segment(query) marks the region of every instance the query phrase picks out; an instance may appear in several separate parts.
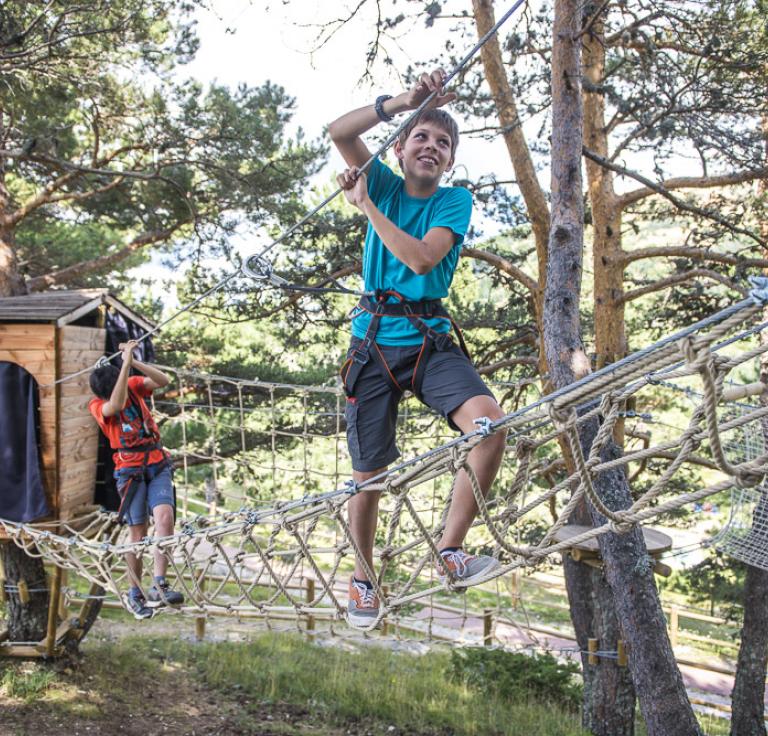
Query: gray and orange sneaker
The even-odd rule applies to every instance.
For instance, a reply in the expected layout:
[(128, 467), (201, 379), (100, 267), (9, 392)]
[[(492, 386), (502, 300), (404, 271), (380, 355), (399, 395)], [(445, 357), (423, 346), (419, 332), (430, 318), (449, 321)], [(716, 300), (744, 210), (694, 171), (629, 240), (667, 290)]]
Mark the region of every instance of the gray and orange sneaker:
[(147, 601), (142, 593), (135, 594), (127, 593), (123, 597), (123, 603), (125, 608), (133, 615), (135, 619), (140, 620), (151, 618), (154, 612), (151, 608), (147, 606)]
[(184, 597), (182, 593), (172, 590), (167, 582), (164, 579), (160, 582), (156, 582), (151, 586), (147, 592), (147, 606), (154, 608), (167, 605), (172, 606), (177, 606), (184, 603)]
[(363, 582), (358, 581), (352, 576), (349, 585), (349, 595), (347, 619), (348, 625), (355, 628), (368, 628), (375, 622), (379, 615), (379, 601), (373, 589)]
[(441, 582), (445, 582), (446, 578), (444, 566), (451, 572), (457, 582), (472, 584), (488, 575), (498, 568), (500, 563), (495, 558), (485, 555), (469, 555), (462, 548), (441, 550), (440, 554), (444, 564), (437, 564), (438, 576)]

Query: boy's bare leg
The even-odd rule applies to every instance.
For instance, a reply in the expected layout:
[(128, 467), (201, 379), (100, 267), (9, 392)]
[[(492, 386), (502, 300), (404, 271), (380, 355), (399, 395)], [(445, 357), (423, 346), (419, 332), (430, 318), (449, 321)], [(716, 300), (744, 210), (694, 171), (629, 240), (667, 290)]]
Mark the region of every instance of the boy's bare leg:
[[(142, 562), (141, 557), (131, 553), (126, 553), (126, 561), (129, 573), (129, 582), (132, 587), (140, 587), (142, 575)], [(148, 525), (148, 521), (141, 524), (129, 525), (128, 530), (129, 542), (134, 543), (139, 541), (147, 535)]]
[[(369, 566), (373, 570), (373, 549), (378, 517), (378, 509), (381, 492), (363, 491), (350, 498), (348, 505), (349, 524), (352, 536)], [(361, 483), (385, 471), (386, 467), (375, 470), (363, 472), (353, 470), (353, 478), (356, 483)], [(368, 576), (356, 556), (354, 575), (358, 580), (367, 580)]]
[[(153, 514), (155, 529), (155, 537), (161, 537), (172, 536), (174, 529), (174, 522), (173, 507), (169, 504), (158, 504), (153, 510)], [(154, 555), (154, 573), (155, 577), (164, 577), (167, 569), (167, 558), (162, 552), (156, 551)]]
[[(468, 476), (460, 471), (442, 537), (437, 545), (439, 549), (462, 546), (467, 533), (478, 512), (477, 506)], [(485, 497), (497, 473), (503, 458), (506, 436), (506, 432), (500, 431), (483, 440), (468, 454), (468, 461), (476, 476)], [(480, 395), (468, 400), (452, 413), (451, 418), (464, 434), (477, 429), (472, 420), (484, 416), (496, 421), (505, 415), (494, 399), (490, 396)]]

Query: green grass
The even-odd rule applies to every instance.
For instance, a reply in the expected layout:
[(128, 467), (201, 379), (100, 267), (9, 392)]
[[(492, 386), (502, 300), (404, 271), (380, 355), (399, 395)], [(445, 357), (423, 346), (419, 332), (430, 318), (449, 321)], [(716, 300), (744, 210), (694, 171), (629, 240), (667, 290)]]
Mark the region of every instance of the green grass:
[(462, 736), (582, 736), (578, 715), (561, 710), (548, 703), (526, 702), (505, 702), (498, 698), (480, 695), (475, 691), (449, 681), (446, 675), (450, 656), (443, 652), (432, 652), (419, 656), (370, 647), (356, 653), (309, 644), (297, 636), (264, 635), (247, 644), (208, 644), (193, 646), (168, 642), (166, 656), (183, 658), (182, 665), (193, 665), (211, 688), (230, 693), (236, 688), (243, 697), (257, 701), (288, 703), (321, 712), (331, 721), (344, 722), (366, 720), (429, 733), (438, 730)]
[[(104, 712), (116, 703), (139, 718), (147, 704), (147, 690), (174, 694), (181, 683), (196, 684), (217, 703), (239, 710), (234, 715), (243, 725), (243, 734), (258, 733), (264, 710), (290, 708), (321, 730), (316, 733), (343, 734), (351, 724), (373, 734), (386, 734), (389, 728), (417, 736), (585, 736), (578, 714), (561, 708), (551, 702), (537, 702), (530, 696), (515, 700), (480, 694), (474, 689), (452, 681), (446, 674), (450, 668), (450, 651), (432, 651), (418, 656), (365, 645), (348, 652), (347, 647), (314, 645), (294, 634), (260, 634), (247, 643), (190, 643), (171, 636), (129, 636), (114, 642), (86, 642), (84, 662), (76, 669), (63, 671), (43, 662), (9, 662), (0, 664), (0, 697), (21, 700), (44, 715), (96, 724), (116, 715)], [(700, 719), (707, 736), (728, 736), (728, 721), (715, 718)], [(125, 688), (125, 683), (146, 683), (146, 687)], [(637, 735), (646, 733), (638, 718)], [(285, 734), (307, 733), (288, 729)], [(169, 706), (183, 708), (183, 701)]]
[(39, 667), (34, 664), (20, 664), (11, 663), (0, 668), (0, 692), (12, 698), (16, 698), (26, 701), (30, 701), (39, 697), (49, 689), (56, 679), (55, 673), (49, 669)]

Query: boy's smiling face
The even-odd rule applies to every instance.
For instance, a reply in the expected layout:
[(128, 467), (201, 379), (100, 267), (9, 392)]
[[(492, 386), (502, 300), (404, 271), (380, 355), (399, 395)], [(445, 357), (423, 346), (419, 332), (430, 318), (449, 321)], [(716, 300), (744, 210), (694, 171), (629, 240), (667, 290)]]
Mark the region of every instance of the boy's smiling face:
[(442, 127), (432, 122), (423, 122), (416, 125), (402, 145), (398, 140), (394, 146), (394, 152), (400, 162), (406, 181), (411, 181), (421, 187), (436, 187), (445, 171), (451, 167), (453, 163), (452, 142), (450, 134)]

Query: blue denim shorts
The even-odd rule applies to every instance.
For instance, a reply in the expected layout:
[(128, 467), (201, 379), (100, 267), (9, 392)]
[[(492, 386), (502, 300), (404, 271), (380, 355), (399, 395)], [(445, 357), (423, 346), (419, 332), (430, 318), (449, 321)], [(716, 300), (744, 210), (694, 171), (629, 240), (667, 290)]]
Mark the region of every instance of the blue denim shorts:
[(117, 490), (121, 500), (125, 497), (126, 492), (131, 491), (132, 495), (129, 506), (123, 509), (123, 518), (128, 525), (137, 525), (145, 523), (156, 506), (164, 504), (175, 506), (175, 502), (171, 466), (166, 462), (159, 462), (147, 465), (144, 471), (144, 479), (134, 480), (131, 485), (136, 484), (132, 490), (127, 488), (131, 475), (136, 472), (138, 468), (122, 468), (115, 470), (114, 474), (117, 484)]

